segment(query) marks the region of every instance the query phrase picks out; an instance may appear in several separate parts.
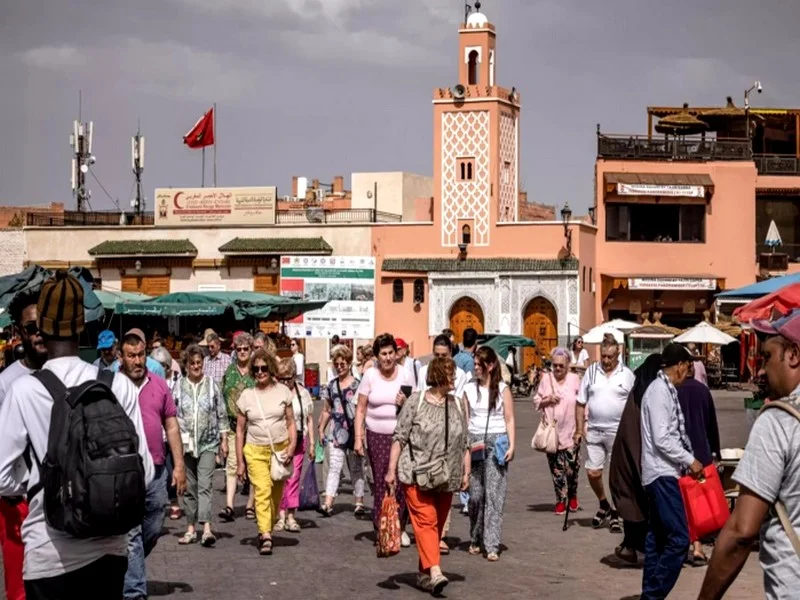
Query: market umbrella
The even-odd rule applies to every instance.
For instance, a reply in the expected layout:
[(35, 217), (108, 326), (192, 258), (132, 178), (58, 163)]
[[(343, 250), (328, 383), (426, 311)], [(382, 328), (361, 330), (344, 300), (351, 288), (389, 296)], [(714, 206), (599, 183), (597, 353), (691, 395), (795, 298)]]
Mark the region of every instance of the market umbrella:
[(617, 329), (625, 333), (632, 331), (632, 330), (640, 328), (642, 325), (638, 323), (624, 320), (622, 319), (614, 319), (605, 323), (613, 328)]
[(536, 347), (536, 342), (532, 339), (524, 336), (510, 335), (496, 335), (479, 345), (492, 348), (503, 361), (507, 358), (510, 348)]
[(586, 333), (582, 337), (584, 344), (598, 344), (602, 343), (605, 334), (613, 334), (615, 341), (619, 344), (624, 343), (624, 333), (619, 329), (614, 327), (609, 323), (603, 323), (593, 328)]
[(794, 283), (787, 286), (783, 287), (772, 293), (757, 299), (749, 303), (734, 310), (733, 316), (741, 323), (748, 323), (753, 320), (758, 319), (770, 319), (777, 316), (785, 316), (794, 309), (800, 307), (800, 283)]
[[(702, 121), (708, 125), (710, 129), (714, 131), (730, 129), (732, 122), (740, 119), (743, 120), (746, 118), (746, 111), (742, 108), (736, 107), (733, 102), (732, 97), (728, 96), (726, 106), (721, 108), (709, 110), (698, 115), (698, 119)], [(765, 120), (761, 115), (753, 114), (751, 110), (750, 117), (752, 122)]]
[(782, 239), (779, 232), (776, 224), (774, 220), (771, 220), (765, 240), (765, 245), (766, 245), (772, 248), (774, 253), (774, 248), (782, 245)]
[(707, 124), (696, 117), (689, 113), (689, 104), (684, 102), (683, 109), (680, 113), (669, 115), (661, 119), (655, 127), (656, 131), (663, 134), (680, 135), (692, 135), (705, 132), (708, 128)]
[(704, 321), (695, 326), (678, 336), (674, 338), (674, 342), (685, 344), (691, 343), (700, 344), (726, 345), (737, 341), (735, 338), (721, 331), (709, 323)]

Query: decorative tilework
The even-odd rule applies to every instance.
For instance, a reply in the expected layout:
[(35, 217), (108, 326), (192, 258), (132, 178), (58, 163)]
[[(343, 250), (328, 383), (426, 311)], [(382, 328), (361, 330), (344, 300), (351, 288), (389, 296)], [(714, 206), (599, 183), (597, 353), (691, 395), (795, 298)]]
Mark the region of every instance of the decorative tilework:
[(502, 112), (500, 118), (500, 161), (499, 170), (500, 174), (499, 193), (499, 222), (512, 222), (516, 220), (517, 214), (518, 191), (517, 170), (517, 117), (510, 113)]

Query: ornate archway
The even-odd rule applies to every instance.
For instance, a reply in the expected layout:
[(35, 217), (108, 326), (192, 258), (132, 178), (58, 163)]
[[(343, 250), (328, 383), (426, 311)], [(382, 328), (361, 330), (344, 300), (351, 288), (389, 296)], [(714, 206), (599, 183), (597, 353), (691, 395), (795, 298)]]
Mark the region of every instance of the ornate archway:
[(523, 373), (533, 364), (541, 366), (541, 355), (548, 356), (551, 349), (558, 345), (557, 313), (553, 304), (543, 296), (538, 296), (529, 301), (523, 313), (523, 335), (536, 340), (537, 348), (524, 348), (522, 360)]
[(463, 334), (464, 330), (471, 327), (479, 333), (483, 333), (484, 329), (484, 316), (483, 311), (480, 305), (475, 299), (466, 296), (460, 298), (452, 305), (449, 316), (450, 329), (453, 330), (457, 342), (461, 343), (463, 339)]

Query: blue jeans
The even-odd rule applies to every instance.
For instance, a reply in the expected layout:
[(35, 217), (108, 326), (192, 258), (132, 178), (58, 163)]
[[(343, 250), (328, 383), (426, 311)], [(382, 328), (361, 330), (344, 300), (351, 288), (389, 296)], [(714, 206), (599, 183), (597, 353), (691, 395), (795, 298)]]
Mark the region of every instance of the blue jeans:
[(128, 566), (125, 576), (123, 597), (127, 600), (147, 597), (147, 587), (145, 559), (154, 548), (161, 533), (164, 517), (164, 513), (167, 502), (167, 490), (168, 472), (165, 465), (155, 466), (155, 475), (147, 490), (144, 519), (142, 525), (128, 533)]
[(641, 600), (661, 600), (667, 597), (678, 580), (690, 543), (686, 515), (677, 479), (673, 477), (661, 477), (645, 487), (649, 504), (649, 519), (647, 536), (645, 542), (645, 556)]

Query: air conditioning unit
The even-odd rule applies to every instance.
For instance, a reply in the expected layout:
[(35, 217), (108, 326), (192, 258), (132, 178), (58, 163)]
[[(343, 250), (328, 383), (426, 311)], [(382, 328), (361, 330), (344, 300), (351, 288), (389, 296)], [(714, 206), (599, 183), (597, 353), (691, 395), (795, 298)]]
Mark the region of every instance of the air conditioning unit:
[(771, 271), (784, 271), (788, 270), (788, 255), (783, 253), (763, 253), (759, 255), (759, 266), (760, 270)]

